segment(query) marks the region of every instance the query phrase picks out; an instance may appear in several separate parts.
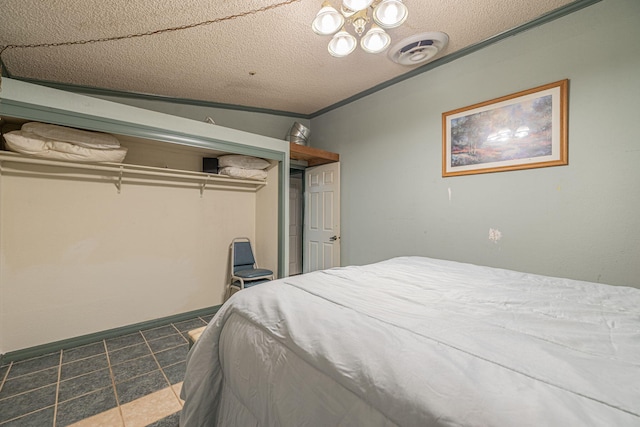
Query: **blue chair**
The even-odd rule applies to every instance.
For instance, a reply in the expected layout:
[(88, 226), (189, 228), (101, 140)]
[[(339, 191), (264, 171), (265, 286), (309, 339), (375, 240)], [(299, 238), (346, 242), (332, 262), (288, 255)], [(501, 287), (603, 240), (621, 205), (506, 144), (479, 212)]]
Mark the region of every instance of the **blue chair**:
[(231, 245), (231, 278), (230, 287), (240, 290), (262, 283), (269, 281), (274, 279), (274, 274), (271, 270), (259, 268), (255, 259), (249, 238), (242, 237), (233, 239)]

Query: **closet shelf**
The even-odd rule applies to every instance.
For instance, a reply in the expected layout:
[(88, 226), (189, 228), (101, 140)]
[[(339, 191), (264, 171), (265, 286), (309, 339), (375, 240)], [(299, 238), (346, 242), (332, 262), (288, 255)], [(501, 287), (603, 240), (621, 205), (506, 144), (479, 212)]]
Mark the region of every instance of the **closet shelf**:
[(297, 160), (303, 160), (308, 162), (308, 166), (315, 166), (339, 161), (339, 154), (315, 148), (293, 143), (290, 143), (290, 158)]
[[(168, 181), (172, 183), (181, 182), (199, 183), (201, 196), (204, 190), (210, 188), (217, 188), (244, 191), (256, 191), (267, 184), (265, 181), (259, 181), (227, 177), (222, 175), (182, 170), (118, 163), (104, 163), (77, 162), (61, 160), (53, 160), (28, 156), (0, 150), (0, 173), (4, 172), (5, 168), (11, 163), (17, 163), (93, 171), (106, 172), (118, 179), (114, 182), (120, 193), (123, 180), (139, 181), (141, 180)], [(63, 174), (70, 177), (74, 174)], [(73, 177), (80, 178), (77, 173)], [(27, 173), (34, 174), (33, 170)], [(56, 172), (56, 176), (62, 175)]]

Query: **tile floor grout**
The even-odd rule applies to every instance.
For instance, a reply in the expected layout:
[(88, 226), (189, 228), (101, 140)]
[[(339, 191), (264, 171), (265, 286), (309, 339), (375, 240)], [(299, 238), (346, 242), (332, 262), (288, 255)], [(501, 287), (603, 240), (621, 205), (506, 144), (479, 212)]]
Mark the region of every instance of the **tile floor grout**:
[(57, 425), (56, 424), (56, 420), (58, 407), (59, 397), (59, 392), (61, 380), (62, 370), (62, 364), (63, 360), (64, 350), (60, 350), (59, 361), (57, 376), (56, 389), (53, 413), (53, 426)]
[[(169, 398), (164, 389), (171, 388), (171, 394), (182, 407), (179, 391), (184, 373), (184, 366), (188, 349), (187, 331), (207, 324), (214, 315), (197, 317), (179, 322), (170, 323), (143, 330), (24, 360), (14, 361), (0, 367), (0, 372), (4, 371), (0, 379), (0, 427), (12, 427), (31, 420), (45, 418), (50, 421), (36, 425), (50, 425), (60, 427), (77, 423), (83, 420), (112, 411), (117, 408), (120, 426), (130, 425), (126, 417), (131, 415), (131, 405), (147, 396), (160, 391), (164, 398)], [(176, 426), (179, 410), (149, 425), (166, 426)], [(51, 405), (46, 403), (46, 395), (53, 385), (47, 378), (53, 375), (52, 369), (58, 369), (55, 378), (55, 389)], [(83, 410), (89, 404), (104, 397), (115, 405), (98, 401), (105, 409)], [(109, 385), (101, 386), (104, 377), (97, 373), (108, 370)], [(5, 408), (14, 403), (24, 405), (21, 411)], [(23, 384), (38, 380), (37, 386), (25, 388)], [(34, 398), (40, 400), (39, 405), (28, 406)], [(123, 405), (128, 405), (128, 415), (123, 412)], [(57, 352), (56, 363), (50, 364)], [(103, 361), (107, 364), (100, 368)]]
[[(110, 385), (114, 392), (115, 400), (119, 415), (120, 415), (121, 425), (124, 426), (124, 418), (119, 400), (118, 392), (117, 391), (115, 375), (112, 368), (111, 359), (109, 355), (108, 346), (105, 339), (103, 343), (105, 350), (105, 354), (107, 359), (107, 363), (110, 375), (111, 385)], [(56, 427), (56, 420), (54, 419), (53, 427)]]
[[(161, 365), (154, 353), (146, 338), (142, 333), (145, 343), (151, 352), (153, 358), (164, 378), (167, 382), (167, 383), (171, 384), (171, 382), (168, 378), (163, 370)], [(174, 395), (175, 395), (175, 390), (174, 392), (173, 387), (170, 387)], [(179, 330), (178, 333), (182, 336), (181, 332)], [(177, 330), (173, 324), (171, 325)], [(179, 400), (179, 396), (176, 396), (178, 400)], [(166, 350), (162, 350), (165, 351), (170, 350), (168, 349)]]

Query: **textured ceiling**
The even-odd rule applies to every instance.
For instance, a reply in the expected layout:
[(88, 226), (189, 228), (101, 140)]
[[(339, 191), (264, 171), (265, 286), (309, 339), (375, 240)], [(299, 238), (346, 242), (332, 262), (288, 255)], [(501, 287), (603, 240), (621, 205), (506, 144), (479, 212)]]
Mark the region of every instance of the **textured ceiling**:
[[(46, 47), (18, 47), (6, 49), (1, 56), (8, 74), (12, 77), (193, 100), (309, 115), (411, 71), (418, 66), (409, 67), (392, 63), (385, 53), (376, 55), (366, 53), (359, 48), (346, 58), (333, 58), (327, 51), (328, 36), (316, 36), (309, 27), (323, 0), (289, 0), (286, 4), (255, 13), (248, 12), (288, 0), (108, 0), (1, 0), (0, 5), (0, 46), (60, 43), (130, 35), (216, 20), (211, 24), (147, 36), (95, 43)], [(450, 35), (449, 45), (434, 60), (472, 46), (552, 12), (582, 1), (556, 0), (405, 0), (410, 15), (403, 26), (388, 31), (392, 38), (392, 45), (404, 38), (427, 31), (440, 31)]]

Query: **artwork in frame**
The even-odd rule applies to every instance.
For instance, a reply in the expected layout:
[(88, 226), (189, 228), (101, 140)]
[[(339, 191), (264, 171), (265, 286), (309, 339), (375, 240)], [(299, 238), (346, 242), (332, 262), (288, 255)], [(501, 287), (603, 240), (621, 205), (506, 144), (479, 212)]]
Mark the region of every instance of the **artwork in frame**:
[(564, 165), (568, 165), (567, 134), (567, 113), (568, 79), (563, 80), (466, 107), (443, 113), (443, 177)]

